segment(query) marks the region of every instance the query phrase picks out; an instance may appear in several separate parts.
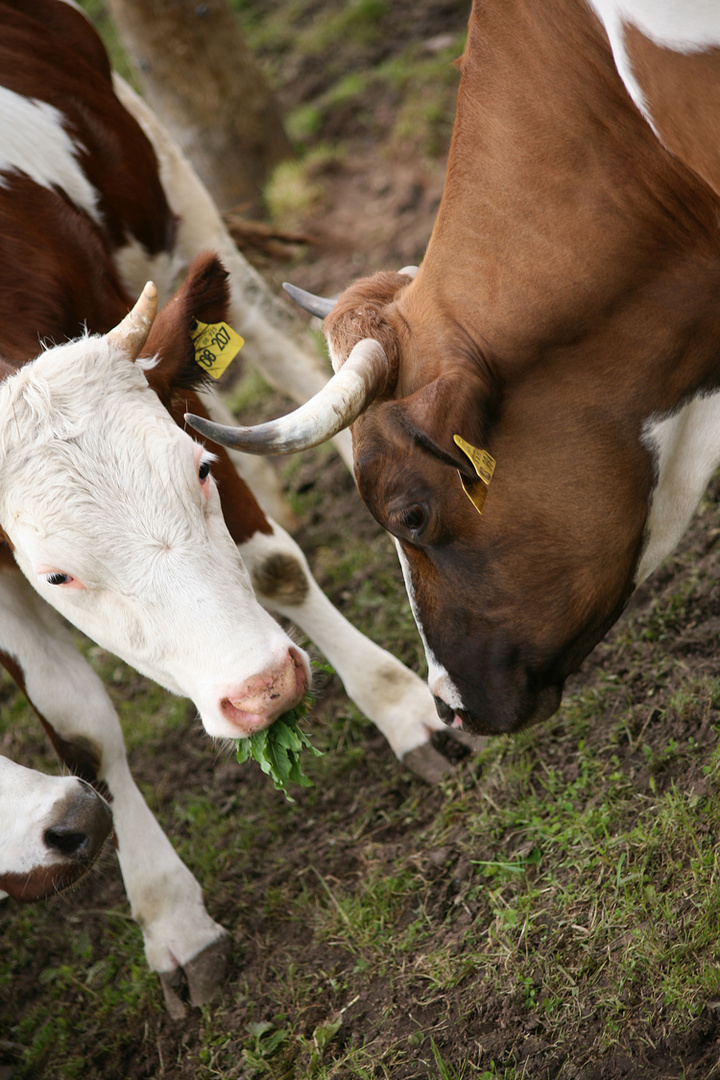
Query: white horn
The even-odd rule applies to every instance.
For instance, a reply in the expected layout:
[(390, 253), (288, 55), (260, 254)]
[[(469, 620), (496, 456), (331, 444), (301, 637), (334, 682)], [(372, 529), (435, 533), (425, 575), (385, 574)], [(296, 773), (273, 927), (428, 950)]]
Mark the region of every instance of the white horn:
[(107, 334), (107, 341), (123, 350), (132, 360), (136, 360), (149, 335), (157, 311), (158, 299), (157, 288), (153, 282), (148, 282), (134, 306), (116, 327)]
[(332, 311), (335, 306), (336, 301), (312, 294), (287, 282), (283, 284), (283, 288), (294, 301), (307, 312), (320, 318), (323, 319)]
[(357, 419), (374, 398), (384, 391), (389, 379), (390, 367), (384, 350), (378, 341), (369, 338), (362, 340), (355, 345), (343, 366), (313, 398), (289, 415), (252, 427), (230, 427), (217, 424), (192, 414), (185, 414), (185, 419), (190, 426), (212, 441), (250, 453), (266, 455), (278, 455), (311, 448), (329, 439)]

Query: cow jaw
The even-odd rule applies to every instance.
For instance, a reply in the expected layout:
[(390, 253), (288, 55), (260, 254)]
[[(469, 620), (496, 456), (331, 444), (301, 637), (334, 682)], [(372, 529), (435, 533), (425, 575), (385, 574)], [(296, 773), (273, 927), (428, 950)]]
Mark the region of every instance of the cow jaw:
[(215, 483), (198, 473), (199, 447), (173, 421), (147, 383), (142, 369), (102, 338), (88, 338), (49, 351), (8, 380), (0, 390), (0, 425), (3, 435), (0, 463), (0, 521), (14, 548), (16, 560), (29, 581), (48, 602), (95, 641), (168, 689), (194, 699), (209, 734), (236, 738), (262, 727), (303, 699), (310, 675), (306, 656), (256, 601), (250, 580), (225, 525)]

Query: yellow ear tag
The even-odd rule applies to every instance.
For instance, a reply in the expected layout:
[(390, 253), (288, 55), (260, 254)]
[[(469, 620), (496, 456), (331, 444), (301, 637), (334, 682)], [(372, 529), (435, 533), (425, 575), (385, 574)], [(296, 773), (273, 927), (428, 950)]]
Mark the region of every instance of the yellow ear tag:
[(223, 322), (215, 324), (206, 324), (196, 320), (195, 325), (191, 332), (191, 338), (194, 345), (195, 361), (216, 380), (221, 376), (235, 357), (244, 343), (244, 339), (227, 324)]
[(460, 436), (456, 434), (452, 437), (456, 444), (470, 460), (480, 480), (471, 484), (459, 473), (463, 489), (480, 514), (482, 513), (487, 495), (487, 491), (495, 469), (496, 461), (488, 452), (475, 447)]

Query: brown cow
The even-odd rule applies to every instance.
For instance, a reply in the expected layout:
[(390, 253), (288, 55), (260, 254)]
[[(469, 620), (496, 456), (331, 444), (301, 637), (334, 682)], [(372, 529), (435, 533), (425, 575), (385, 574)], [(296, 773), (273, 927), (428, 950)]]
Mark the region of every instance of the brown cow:
[(322, 316), (337, 376), (324, 393), (287, 419), (244, 434), (195, 425), (218, 440), (257, 452), (279, 452), (312, 444), (352, 422), (355, 471), (360, 492), (375, 518), (394, 536), (428, 659), (430, 687), (445, 721), (487, 734), (513, 731), (550, 715), (559, 704), (565, 680), (616, 620), (634, 589), (676, 545), (720, 457), (720, 154), (720, 8), (713, 4), (595, 0), (596, 13), (582, 0), (490, 0), (473, 5), (444, 194), (425, 258), (417, 273), (381, 274), (354, 284), (335, 303), (309, 297), (309, 307)]

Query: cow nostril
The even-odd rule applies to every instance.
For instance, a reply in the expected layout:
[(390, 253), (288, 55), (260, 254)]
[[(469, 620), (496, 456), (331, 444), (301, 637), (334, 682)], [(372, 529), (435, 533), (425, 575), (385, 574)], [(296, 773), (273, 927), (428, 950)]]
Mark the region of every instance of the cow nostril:
[(447, 703), (437, 696), (433, 697), (437, 713), (439, 717), (445, 724), (451, 724), (454, 716), (454, 711)]
[(64, 829), (59, 826), (45, 830), (44, 839), (47, 847), (58, 851), (68, 857), (82, 857), (90, 842), (87, 834), (76, 830)]

